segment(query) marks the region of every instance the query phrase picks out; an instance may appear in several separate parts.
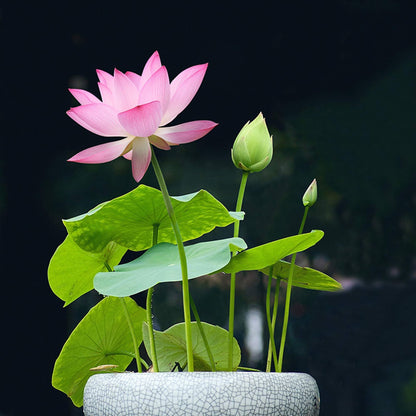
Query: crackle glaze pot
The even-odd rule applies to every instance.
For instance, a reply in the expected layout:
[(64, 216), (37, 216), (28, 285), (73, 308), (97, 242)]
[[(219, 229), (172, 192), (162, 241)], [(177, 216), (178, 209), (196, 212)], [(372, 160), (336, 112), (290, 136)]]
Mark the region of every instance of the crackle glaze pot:
[(247, 416), (315, 416), (319, 414), (319, 392), (316, 382), (310, 375), (301, 373), (222, 372), (175, 372), (173, 373), (122, 373), (100, 374), (90, 377), (84, 391), (84, 416), (222, 416), (232, 415)]

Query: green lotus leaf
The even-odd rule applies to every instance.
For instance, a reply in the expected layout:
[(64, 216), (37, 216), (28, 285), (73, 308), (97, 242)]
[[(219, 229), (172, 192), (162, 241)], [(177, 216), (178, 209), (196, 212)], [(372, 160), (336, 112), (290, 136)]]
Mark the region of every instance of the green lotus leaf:
[(266, 267), (273, 265), (288, 255), (302, 251), (316, 244), (324, 235), (323, 231), (315, 230), (308, 233), (288, 237), (281, 239), (259, 246), (250, 249), (242, 252), (232, 258), (229, 264), (222, 269), (223, 272), (230, 273), (248, 270), (260, 270)]
[[(72, 238), (84, 251), (99, 252), (111, 241), (134, 251), (142, 251), (152, 246), (153, 229), (157, 226), (159, 242), (177, 243), (163, 199), (162, 193), (158, 190), (141, 184), (131, 192), (107, 202), (101, 204), (87, 213), (64, 221), (65, 227)], [(242, 218), (242, 213), (231, 213), (217, 200), (205, 190), (178, 197), (170, 197), (180, 229), (183, 241), (195, 239), (217, 227), (224, 227)]]
[(83, 391), (88, 378), (95, 373), (89, 369), (102, 365), (117, 365), (117, 371), (124, 371), (130, 363), (134, 355), (134, 347), (123, 305), (124, 300), (135, 333), (137, 345), (142, 342), (142, 325), (146, 316), (145, 310), (137, 305), (131, 298), (120, 299), (107, 297), (90, 310), (74, 330), (64, 345), (53, 369), (52, 380), (53, 387), (67, 394), (76, 406), (82, 406), (83, 400)]
[[(320, 271), (307, 267), (301, 267), (294, 264), (294, 271), (292, 283), (293, 286), (314, 290), (327, 291), (337, 291), (342, 289), (342, 285), (334, 279)], [(273, 265), (272, 276), (275, 278), (279, 278), (287, 281), (289, 277), (290, 263), (282, 260)], [(270, 267), (267, 267), (260, 270), (260, 271), (269, 276)]]
[[(162, 332), (154, 330), (155, 336), (156, 353), (159, 369), (159, 371), (172, 371), (178, 362), (181, 368), (187, 371), (187, 358), (185, 334), (185, 323), (179, 323)], [(208, 341), (215, 364), (216, 371), (228, 371), (228, 349), (223, 347), (228, 345), (228, 331), (220, 327), (202, 322), (203, 329)], [(196, 322), (191, 322), (192, 344), (192, 349), (194, 360), (194, 371), (211, 371), (210, 361), (200, 332)], [(241, 358), (241, 352), (235, 337), (233, 340), (233, 372), (239, 366)], [(150, 352), (150, 346), (147, 323), (143, 324), (143, 339), (147, 351)]]
[(105, 264), (107, 263), (111, 268), (118, 264), (125, 253), (127, 249), (113, 242), (109, 242), (100, 252), (93, 253), (82, 250), (68, 235), (63, 243), (57, 249), (51, 259), (48, 269), (48, 276), (49, 284), (52, 290), (58, 297), (64, 301), (66, 306), (84, 294), (93, 289), (93, 278), (97, 273), (107, 270)]
[[(94, 288), (101, 294), (120, 297), (133, 295), (163, 282), (181, 281), (182, 277), (180, 260), (177, 246), (169, 243), (159, 243), (145, 252), (143, 255), (131, 262), (114, 267), (114, 272), (98, 273), (94, 279)], [(241, 250), (247, 247), (244, 241), (240, 238), (230, 238), (219, 240), (194, 244), (185, 247), (188, 272), (188, 280), (215, 272), (225, 266), (231, 260), (231, 251)]]

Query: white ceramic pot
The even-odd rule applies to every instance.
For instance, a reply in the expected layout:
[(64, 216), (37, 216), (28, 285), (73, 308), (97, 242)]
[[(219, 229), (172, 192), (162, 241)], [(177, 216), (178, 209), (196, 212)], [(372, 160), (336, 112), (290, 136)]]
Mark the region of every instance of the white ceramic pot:
[(315, 416), (319, 414), (319, 392), (316, 382), (310, 375), (301, 373), (225, 372), (175, 372), (171, 373), (125, 373), (100, 374), (90, 377), (84, 391), (84, 416), (225, 416), (229, 415), (250, 416), (276, 416)]

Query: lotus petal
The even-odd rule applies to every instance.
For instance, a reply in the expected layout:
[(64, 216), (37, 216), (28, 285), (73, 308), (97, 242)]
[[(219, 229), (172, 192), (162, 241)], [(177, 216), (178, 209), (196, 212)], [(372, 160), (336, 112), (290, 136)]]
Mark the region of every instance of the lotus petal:
[(115, 109), (119, 112), (128, 110), (138, 105), (139, 103), (139, 95), (135, 85), (126, 75), (115, 68), (114, 73), (114, 92), (113, 96)]
[(155, 101), (142, 105), (138, 106), (118, 114), (118, 118), (122, 126), (132, 135), (139, 137), (147, 137), (153, 134), (157, 130), (161, 117), (161, 106), (159, 101)]
[(140, 181), (146, 172), (151, 160), (151, 149), (150, 144), (147, 138), (137, 138), (133, 141), (132, 160), (132, 172), (134, 179), (138, 182)]
[(100, 82), (99, 81), (98, 85), (102, 100), (102, 102), (114, 108), (114, 98), (113, 93), (107, 85)]
[(142, 87), (140, 91), (140, 95), (138, 105), (145, 104), (153, 101), (157, 101), (161, 103), (161, 110), (163, 114), (169, 104), (170, 94), (169, 80), (166, 68), (162, 66), (154, 73)]
[(171, 83), (171, 99), (167, 110), (163, 117), (161, 125), (165, 125), (171, 121), (188, 106), (192, 99), (193, 99), (201, 84), (207, 69), (208, 63), (191, 67), (181, 72)]
[(103, 103), (93, 103), (72, 108), (66, 112), (67, 114), (80, 125), (88, 130), (105, 137), (122, 136), (126, 136), (128, 135), (127, 131), (123, 128), (118, 119), (116, 111), (111, 107)]
[(132, 140), (132, 136), (127, 138), (111, 142), (88, 148), (78, 153), (67, 161), (82, 163), (95, 164), (108, 162), (115, 159), (123, 154), (130, 144)]
[(97, 69), (96, 72), (100, 82), (107, 86), (112, 92), (113, 88), (113, 81), (114, 83), (113, 77), (112, 75), (102, 70)]
[(138, 91), (140, 91), (141, 81), (141, 76), (133, 72), (129, 71), (128, 70), (125, 74), (135, 85)]
[(149, 79), (151, 75), (155, 72), (161, 67), (161, 63), (159, 54), (156, 50), (146, 63), (142, 73), (142, 82), (144, 83)]
[(212, 130), (218, 123), (206, 120), (199, 120), (180, 124), (175, 126), (167, 127), (161, 127), (157, 130), (155, 134), (165, 140), (168, 144), (173, 145), (177, 145), (192, 142), (199, 139), (204, 136)]
[(89, 92), (81, 89), (69, 89), (70, 92), (78, 102), (82, 105), (90, 104), (95, 103), (99, 103), (100, 101), (99, 99)]
[(131, 149), (130, 151), (129, 151), (121, 156), (125, 157), (124, 158), (131, 161), (132, 159), (132, 157), (133, 153)]

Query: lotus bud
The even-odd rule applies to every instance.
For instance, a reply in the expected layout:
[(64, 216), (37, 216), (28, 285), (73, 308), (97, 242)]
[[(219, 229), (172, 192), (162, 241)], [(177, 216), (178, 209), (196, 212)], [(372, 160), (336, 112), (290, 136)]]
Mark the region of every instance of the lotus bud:
[(305, 192), (302, 199), (303, 204), (305, 207), (309, 207), (313, 206), (317, 199), (317, 183), (316, 179), (314, 179), (309, 186)]
[(240, 131), (234, 143), (231, 154), (234, 165), (238, 168), (248, 172), (258, 172), (264, 169), (271, 161), (273, 154), (273, 145), (272, 136), (269, 135), (268, 129), (262, 113), (261, 113), (251, 122), (247, 122), (245, 126)]

